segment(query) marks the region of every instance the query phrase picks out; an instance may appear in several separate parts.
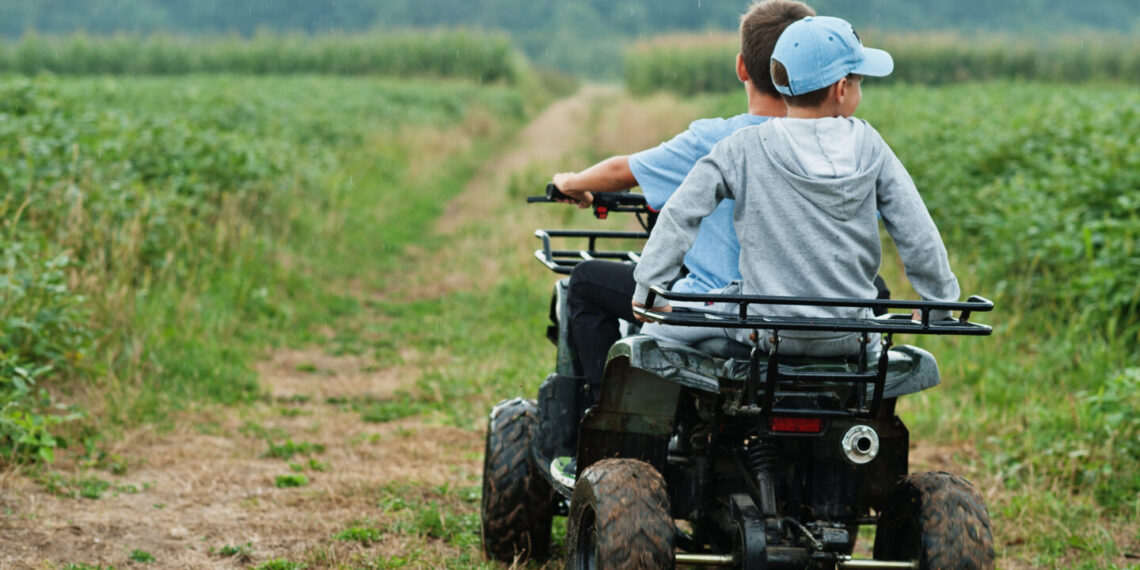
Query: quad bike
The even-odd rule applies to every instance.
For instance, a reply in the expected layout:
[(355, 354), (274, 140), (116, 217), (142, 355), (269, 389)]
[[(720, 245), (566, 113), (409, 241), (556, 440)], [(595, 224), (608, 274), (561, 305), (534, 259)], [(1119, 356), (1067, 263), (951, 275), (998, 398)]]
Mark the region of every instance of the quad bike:
[[(739, 311), (675, 310), (671, 313), (637, 310), (644, 318), (673, 325), (749, 329), (771, 335), (774, 347), (769, 353), (722, 337), (690, 346), (668, 345), (645, 335), (626, 336), (610, 349), (598, 402), (581, 414), (582, 386), (567, 339), (566, 280), (555, 286), (548, 337), (559, 347), (555, 371), (541, 384), (537, 400), (518, 398), (502, 401), (492, 409), (486, 440), (482, 505), (482, 543), (487, 557), (507, 562), (549, 557), (553, 516), (567, 516), (566, 566), (570, 568), (672, 568), (678, 565), (757, 569), (872, 569), (993, 568), (995, 556), (989, 517), (981, 496), (968, 481), (946, 472), (908, 473), (908, 431), (895, 412), (897, 398), (938, 384), (938, 368), (931, 354), (914, 346), (893, 346), (894, 334), (989, 335), (991, 328), (968, 320), (972, 312), (992, 310), (992, 302), (978, 296), (961, 303), (679, 294), (655, 288), (651, 295), (674, 301), (733, 303)], [(595, 209), (637, 212), (647, 232), (536, 231), (544, 246), (535, 255), (555, 273), (566, 274), (583, 259), (637, 260), (637, 252), (598, 250), (599, 240), (645, 238), (654, 220), (638, 194), (617, 194)], [(787, 356), (779, 352), (780, 333), (804, 330), (858, 332), (864, 348), (859, 354), (834, 359)], [(888, 311), (882, 318), (812, 319), (757, 315), (749, 305), (790, 305), (866, 307)], [(875, 526), (872, 559), (854, 556), (860, 526)], [(589, 245), (583, 250), (552, 250), (552, 238), (585, 238)], [(957, 320), (933, 321), (930, 312), (945, 309), (961, 312)], [(576, 472), (567, 474), (558, 458), (576, 456)], [(558, 190), (548, 186), (547, 200)]]

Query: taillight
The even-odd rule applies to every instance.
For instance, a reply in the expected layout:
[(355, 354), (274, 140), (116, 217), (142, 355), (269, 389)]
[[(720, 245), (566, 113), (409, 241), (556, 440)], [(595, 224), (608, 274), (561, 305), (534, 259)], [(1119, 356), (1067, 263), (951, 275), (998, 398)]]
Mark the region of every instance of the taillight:
[(823, 432), (823, 419), (819, 418), (801, 417), (771, 417), (769, 420), (769, 427), (772, 432), (781, 433), (800, 433), (817, 434)]

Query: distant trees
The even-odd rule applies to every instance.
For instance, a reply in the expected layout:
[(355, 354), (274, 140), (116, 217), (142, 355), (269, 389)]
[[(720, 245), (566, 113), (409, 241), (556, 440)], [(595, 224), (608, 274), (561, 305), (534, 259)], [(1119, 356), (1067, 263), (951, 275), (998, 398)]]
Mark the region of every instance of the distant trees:
[[(668, 32), (734, 29), (749, 0), (215, 0), (0, 0), (0, 35), (15, 39), (31, 31), (51, 35), (78, 32), (99, 35), (121, 32), (140, 34), (160, 32), (182, 35), (253, 35), (259, 30), (302, 33), (353, 32), (410, 28), (460, 27), (504, 31), (537, 63), (582, 71), (615, 71), (622, 46), (628, 41)], [(1079, 3), (1057, 0), (1021, 0), (1017, 2), (994, 2), (988, 0), (810, 0), (819, 13), (841, 15), (861, 29), (906, 30), (951, 29), (968, 32), (1001, 30), (1040, 36), (1098, 29), (1140, 33), (1140, 7), (1135, 0), (1085, 0)]]

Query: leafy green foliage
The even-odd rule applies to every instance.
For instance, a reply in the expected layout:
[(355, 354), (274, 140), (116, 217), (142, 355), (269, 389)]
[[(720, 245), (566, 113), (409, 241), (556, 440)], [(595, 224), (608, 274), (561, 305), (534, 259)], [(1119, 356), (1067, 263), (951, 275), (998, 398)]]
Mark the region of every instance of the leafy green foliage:
[[(37, 382), (59, 372), (69, 373), (80, 367), (91, 349), (91, 333), (87, 326), (83, 296), (71, 290), (65, 277), (71, 260), (63, 253), (45, 258), (39, 243), (19, 241), (0, 232), (0, 455), (9, 461), (52, 460), (55, 449), (63, 443), (52, 434), (55, 427), (81, 417), (79, 413), (69, 413), (54, 404), (46, 391), (36, 389)], [(0, 215), (16, 219), (26, 210), (27, 202), (20, 206), (13, 205), (10, 197), (0, 205)], [(20, 106), (18, 96), (11, 104)]]
[(287, 460), (293, 457), (295, 454), (308, 455), (316, 453), (322, 453), (325, 449), (323, 445), (306, 442), (295, 442), (291, 439), (287, 439), (285, 442), (277, 444), (270, 442), (265, 457), (275, 457)]
[(253, 546), (251, 542), (247, 542), (246, 544), (234, 545), (227, 544), (217, 549), (210, 547), (209, 552), (212, 554), (216, 554), (221, 557), (232, 557), (242, 562), (248, 562), (252, 557)]
[(155, 557), (150, 552), (139, 549), (135, 549), (130, 552), (129, 559), (134, 562), (145, 563), (151, 563), (156, 561)]
[(970, 257), (969, 268), (989, 285), (990, 295), (1014, 294), (1019, 307), (1041, 315), (1043, 321), (1095, 330), (1136, 349), (1140, 342), (1140, 216), (1140, 156), (1134, 151), (1140, 139), (1140, 95), (1128, 87), (1002, 84), (961, 86), (943, 89), (881, 89), (868, 84), (863, 113), (884, 135), (914, 177), (951, 250)]
[(308, 485), (309, 481), (305, 475), (301, 474), (290, 474), (286, 475), (275, 476), (275, 486), (278, 488), (282, 488), (303, 487)]
[(76, 476), (68, 477), (56, 472), (50, 472), (41, 478), (41, 483), (46, 491), (55, 495), (68, 498), (101, 499), (107, 490), (111, 489), (113, 483), (91, 476)]
[(348, 528), (333, 535), (334, 540), (349, 542), (358, 542), (366, 546), (379, 541), (382, 537), (384, 533), (382, 529), (371, 526), (369, 521), (363, 521), (354, 524)]

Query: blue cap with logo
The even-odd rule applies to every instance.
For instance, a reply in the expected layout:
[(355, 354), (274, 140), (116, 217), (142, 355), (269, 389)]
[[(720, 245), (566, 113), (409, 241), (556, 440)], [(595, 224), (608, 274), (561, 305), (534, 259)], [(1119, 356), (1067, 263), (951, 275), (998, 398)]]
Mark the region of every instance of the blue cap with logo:
[(886, 51), (864, 47), (851, 24), (840, 18), (821, 16), (803, 18), (789, 25), (777, 40), (771, 60), (780, 62), (788, 72), (789, 86), (775, 86), (778, 91), (786, 95), (800, 95), (828, 87), (850, 74), (878, 77), (889, 75), (894, 67), (893, 59)]

